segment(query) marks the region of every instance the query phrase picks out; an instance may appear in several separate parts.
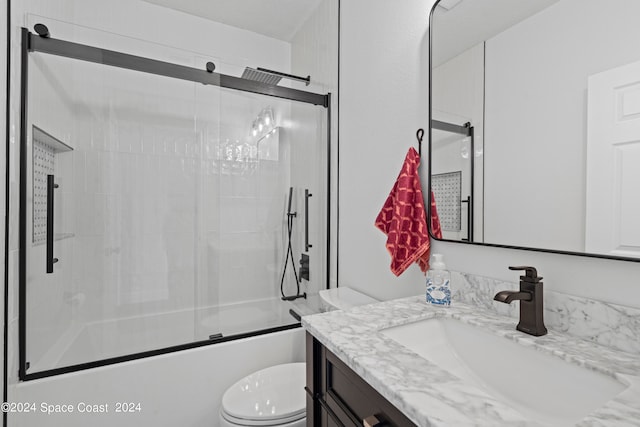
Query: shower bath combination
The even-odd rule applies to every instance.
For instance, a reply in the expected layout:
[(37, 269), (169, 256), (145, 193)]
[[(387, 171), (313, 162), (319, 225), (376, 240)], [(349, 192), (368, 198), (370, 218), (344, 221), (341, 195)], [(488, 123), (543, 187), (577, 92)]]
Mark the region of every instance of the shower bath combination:
[[(287, 219), (287, 248), (280, 285), (281, 299), (284, 301), (292, 301), (301, 298), (307, 298), (306, 292), (300, 293), (300, 283), (303, 278), (303, 274), (306, 273), (306, 279), (309, 279), (308, 255), (306, 259), (306, 266), (303, 260), (305, 255), (302, 255), (300, 276), (299, 278), (298, 273), (296, 270), (292, 246), (293, 223), (293, 219), (297, 216), (297, 212), (291, 212), (293, 192), (293, 187), (289, 187), (288, 206), (286, 215)], [(296, 294), (292, 295), (286, 296), (284, 292), (284, 281), (289, 260), (290, 258), (296, 284)], [(307, 221), (305, 222), (308, 224), (308, 214), (306, 214)], [(306, 229), (308, 230), (308, 225)]]
[[(55, 38), (56, 28), (38, 25), (35, 32), (22, 28), (19, 194), (20, 227), (19, 322), (19, 379), (26, 381), (295, 328), (300, 324), (289, 312), (289, 301), (308, 298), (328, 277), (329, 244), (315, 250), (314, 281), (305, 288), (299, 282), (309, 278), (309, 214), (319, 219), (312, 236), (320, 239), (329, 235), (330, 166), (310, 169), (305, 159), (330, 159), (330, 95), (271, 84), (260, 80), (220, 74), (211, 62), (195, 68)], [(268, 139), (277, 154), (251, 158), (262, 166), (244, 174), (247, 159), (242, 156), (222, 157), (221, 142), (227, 137), (258, 145), (246, 119), (269, 104), (289, 126), (278, 126)], [(282, 183), (303, 180), (316, 192), (327, 192), (309, 212), (309, 189), (299, 188), (298, 210), (292, 187), (282, 209)], [(282, 235), (281, 209), (287, 218), (286, 239)], [(286, 275), (295, 276), (296, 286), (284, 284)], [(289, 149), (287, 156), (277, 156), (278, 146)], [(113, 37), (96, 32), (96, 40)], [(256, 261), (247, 267), (245, 255)], [(302, 158), (304, 167), (290, 161)], [(277, 279), (282, 274), (279, 296)]]

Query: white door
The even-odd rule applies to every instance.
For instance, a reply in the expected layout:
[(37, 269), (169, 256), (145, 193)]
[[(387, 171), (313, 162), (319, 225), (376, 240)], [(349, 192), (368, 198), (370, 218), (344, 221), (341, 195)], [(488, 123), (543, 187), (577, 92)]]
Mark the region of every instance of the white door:
[(640, 257), (640, 61), (590, 76), (588, 84), (588, 120), (585, 248), (586, 252), (628, 257)]

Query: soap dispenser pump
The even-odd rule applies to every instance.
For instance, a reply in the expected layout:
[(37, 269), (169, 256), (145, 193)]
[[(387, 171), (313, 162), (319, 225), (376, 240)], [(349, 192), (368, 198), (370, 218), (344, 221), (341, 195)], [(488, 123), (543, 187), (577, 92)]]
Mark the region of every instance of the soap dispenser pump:
[(449, 306), (451, 302), (450, 273), (446, 269), (442, 254), (433, 254), (434, 261), (427, 272), (426, 287), (426, 301), (431, 304), (445, 306)]

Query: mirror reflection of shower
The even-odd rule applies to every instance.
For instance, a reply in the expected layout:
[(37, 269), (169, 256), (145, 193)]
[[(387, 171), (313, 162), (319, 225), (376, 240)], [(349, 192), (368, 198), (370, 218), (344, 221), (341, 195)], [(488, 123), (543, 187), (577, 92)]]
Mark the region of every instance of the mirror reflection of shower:
[(461, 125), (445, 121), (432, 120), (431, 157), (432, 172), (431, 179), (431, 187), (440, 219), (444, 239), (474, 242), (474, 217), (475, 157), (479, 154), (474, 144), (474, 128), (469, 121)]
[(223, 161), (223, 169), (234, 174), (254, 174), (260, 160), (265, 160), (278, 161), (279, 157), (279, 129), (273, 107), (269, 106), (262, 109), (252, 121), (248, 134), (239, 137), (235, 139), (226, 138), (218, 147), (216, 159)]
[(278, 138), (278, 134), (279, 128), (276, 117), (274, 114), (273, 108), (269, 106), (263, 109), (253, 121), (251, 129), (251, 135), (255, 142), (255, 154), (259, 160), (278, 160), (279, 149)]

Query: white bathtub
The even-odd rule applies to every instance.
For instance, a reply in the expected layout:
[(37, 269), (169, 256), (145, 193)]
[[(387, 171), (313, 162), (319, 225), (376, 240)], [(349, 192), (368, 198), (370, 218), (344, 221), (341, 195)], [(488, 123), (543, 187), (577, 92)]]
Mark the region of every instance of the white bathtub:
[[(95, 427), (109, 426), (154, 427), (172, 426), (195, 427), (216, 427), (220, 400), (226, 388), (242, 377), (254, 371), (277, 364), (304, 361), (304, 332), (302, 328), (288, 330), (181, 351), (22, 383), (9, 387), (9, 402), (33, 402), (39, 410), (31, 413), (9, 414), (9, 427), (84, 427), (88, 425)], [(74, 408), (74, 413), (55, 413), (48, 415), (40, 411), (42, 405), (69, 405)], [(78, 413), (83, 404), (108, 405), (108, 413)], [(140, 410), (129, 413), (115, 412), (117, 402), (139, 403)]]

